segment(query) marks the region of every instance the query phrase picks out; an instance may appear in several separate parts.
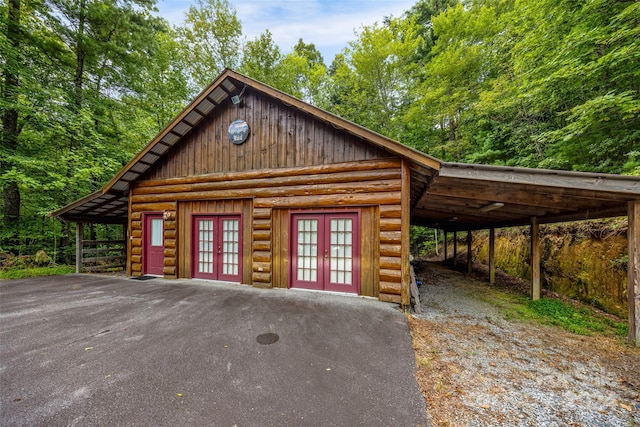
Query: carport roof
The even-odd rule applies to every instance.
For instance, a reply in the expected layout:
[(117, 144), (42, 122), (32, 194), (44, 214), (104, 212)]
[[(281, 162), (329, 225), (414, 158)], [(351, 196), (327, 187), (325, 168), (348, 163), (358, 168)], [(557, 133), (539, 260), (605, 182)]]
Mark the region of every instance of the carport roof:
[(536, 217), (539, 224), (620, 216), (627, 216), (628, 202), (640, 199), (640, 177), (593, 173), (453, 163), (443, 163), (439, 172), (412, 210), (411, 223), (451, 231), (496, 228), (531, 224), (531, 217)]

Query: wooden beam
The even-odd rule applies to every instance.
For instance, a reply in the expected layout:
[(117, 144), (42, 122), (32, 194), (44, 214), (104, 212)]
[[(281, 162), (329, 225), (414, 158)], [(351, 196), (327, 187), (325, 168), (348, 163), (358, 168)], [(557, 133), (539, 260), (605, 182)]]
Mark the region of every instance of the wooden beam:
[(126, 274), (129, 268), (127, 268), (129, 264), (127, 260), (130, 253), (129, 250), (129, 244), (128, 246), (129, 239), (128, 224), (122, 224), (122, 232), (124, 243), (124, 248), (125, 262), (124, 269)]
[(431, 195), (438, 195), (446, 197), (454, 197), (475, 200), (482, 200), (542, 208), (555, 209), (565, 207), (562, 202), (569, 198), (574, 200), (582, 206), (594, 208), (608, 202), (622, 202), (630, 199), (629, 195), (613, 193), (580, 190), (577, 195), (572, 193), (567, 189), (557, 189), (553, 187), (537, 187), (531, 188), (527, 186), (514, 184), (509, 182), (496, 182), (492, 183), (486, 182), (443, 177), (439, 176), (429, 188), (423, 200), (428, 200)]
[(401, 304), (406, 307), (410, 306), (410, 216), (410, 168), (409, 161), (403, 158), (401, 169), (401, 223)]
[(83, 239), (83, 223), (77, 221), (76, 226), (76, 273), (82, 273), (82, 261)]
[(495, 281), (495, 269), (496, 265), (495, 260), (495, 228), (491, 228), (489, 231), (489, 283), (494, 285)]
[(392, 170), (399, 179), (399, 173), (400, 161), (393, 159), (386, 159), (382, 160), (370, 160), (355, 162), (347, 162), (317, 165), (274, 169), (216, 173), (191, 176), (154, 179), (145, 180), (136, 184), (136, 192), (140, 194), (140, 189), (146, 187), (154, 187), (170, 185), (189, 185), (203, 183), (209, 184), (219, 182), (223, 182), (228, 184), (238, 180), (261, 179), (273, 180), (275, 178), (297, 177), (305, 175), (342, 174), (343, 177), (351, 177), (354, 172), (363, 172), (367, 171), (382, 172), (385, 170)]
[(531, 256), (530, 254), (531, 261), (531, 299), (535, 301), (540, 299), (541, 290), (540, 273), (540, 253), (539, 230), (539, 225), (537, 217), (531, 217)]
[(467, 274), (471, 274), (473, 270), (473, 264), (472, 243), (472, 234), (471, 230), (467, 230)]
[(631, 344), (640, 347), (640, 200), (636, 200), (628, 203), (628, 292), (629, 314), (629, 340)]
[(507, 182), (511, 184), (540, 186), (541, 187), (554, 187), (564, 189), (581, 190), (591, 198), (596, 198), (599, 192), (606, 197), (612, 193), (633, 194), (640, 192), (640, 177), (595, 173), (510, 167), (465, 164), (459, 163), (442, 163), (439, 176), (464, 179), (471, 179), (475, 181), (486, 181)]

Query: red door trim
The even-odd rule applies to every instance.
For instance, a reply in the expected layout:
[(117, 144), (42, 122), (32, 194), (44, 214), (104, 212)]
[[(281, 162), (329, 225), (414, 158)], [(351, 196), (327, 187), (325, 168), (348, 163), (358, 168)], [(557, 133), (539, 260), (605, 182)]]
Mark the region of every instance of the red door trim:
[[(243, 217), (242, 213), (235, 213), (200, 213), (192, 214), (191, 221), (191, 278), (197, 278), (234, 282), (242, 283), (243, 251)], [(223, 244), (221, 234), (223, 221), (227, 219), (238, 220), (238, 273), (235, 275), (222, 274), (223, 258), (221, 253)], [(200, 219), (209, 219), (213, 220), (213, 271), (210, 273), (204, 273), (198, 272), (199, 240), (199, 236), (197, 224)]]
[[(290, 254), (291, 264), (290, 274), (289, 287), (301, 287), (307, 289), (324, 290), (324, 271), (321, 252), (324, 247), (320, 241), (324, 236), (324, 214), (317, 212), (298, 212), (290, 214)], [(308, 219), (317, 219), (317, 233), (316, 256), (317, 260), (316, 273), (316, 281), (306, 281), (297, 279), (298, 265), (298, 261), (297, 250), (295, 246), (299, 243), (297, 238), (298, 234), (298, 230), (296, 217), (304, 215)]]
[[(142, 270), (143, 274), (156, 275), (164, 275), (163, 271), (164, 267), (163, 262), (155, 266), (150, 266), (150, 262), (152, 261), (153, 254), (151, 254), (149, 249), (150, 243), (149, 225), (148, 220), (155, 218), (159, 218), (164, 220), (163, 216), (163, 212), (143, 212), (142, 215), (143, 235), (142, 244)], [(162, 236), (163, 242), (162, 246), (164, 252), (164, 222), (163, 225), (163, 231)], [(164, 261), (164, 255), (162, 257)]]
[[(360, 209), (336, 210), (328, 209), (326, 210), (298, 210), (289, 212), (289, 256), (290, 262), (288, 287), (299, 287), (307, 289), (360, 293), (360, 263), (361, 213)], [(354, 218), (354, 237), (352, 243), (352, 285), (334, 284), (330, 282), (329, 263), (322, 252), (330, 248), (329, 231), (326, 224), (331, 219), (342, 217)], [(316, 282), (302, 281), (297, 280), (298, 259), (297, 255), (297, 223), (294, 219), (302, 215), (318, 219), (318, 269)]]

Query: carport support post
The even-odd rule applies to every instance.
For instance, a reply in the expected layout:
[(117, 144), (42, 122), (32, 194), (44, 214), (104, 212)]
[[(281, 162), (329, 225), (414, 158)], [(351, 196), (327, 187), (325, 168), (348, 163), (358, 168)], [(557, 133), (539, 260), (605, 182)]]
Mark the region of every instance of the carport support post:
[(631, 344), (640, 347), (640, 200), (628, 202), (628, 287), (629, 323), (629, 340)]
[(531, 299), (535, 301), (540, 299), (541, 290), (540, 271), (540, 253), (539, 230), (539, 225), (537, 217), (532, 217), (531, 220)]
[(446, 230), (443, 230), (443, 238), (444, 256), (445, 263), (448, 257), (448, 253), (447, 244), (448, 244), (447, 239), (447, 234), (448, 234)]
[(82, 264), (83, 242), (83, 223), (77, 221), (76, 226), (76, 273), (82, 273)]
[(454, 231), (453, 238), (453, 265), (454, 267), (457, 266), (457, 231)]
[(473, 266), (472, 245), (472, 234), (471, 230), (467, 230), (467, 274), (471, 274), (473, 270)]
[(495, 229), (490, 227), (489, 234), (489, 283), (494, 285), (495, 281), (495, 269), (496, 265), (495, 260)]

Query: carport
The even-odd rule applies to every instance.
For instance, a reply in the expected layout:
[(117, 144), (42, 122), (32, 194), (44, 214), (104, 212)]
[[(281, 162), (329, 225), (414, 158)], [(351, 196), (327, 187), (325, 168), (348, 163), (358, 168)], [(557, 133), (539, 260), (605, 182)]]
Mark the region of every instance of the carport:
[[(640, 346), (640, 178), (631, 176), (496, 166), (455, 163), (443, 163), (439, 172), (411, 211), (411, 223), (443, 230), (446, 238), (448, 232), (468, 232), (467, 245), (471, 247), (471, 230), (489, 230), (489, 253), (490, 281), (495, 277), (495, 258), (494, 253), (495, 229), (516, 226), (529, 226), (531, 231), (531, 298), (540, 299), (540, 268), (539, 225), (572, 221), (628, 216), (628, 277), (629, 341)], [(468, 256), (469, 270), (473, 260)]]

